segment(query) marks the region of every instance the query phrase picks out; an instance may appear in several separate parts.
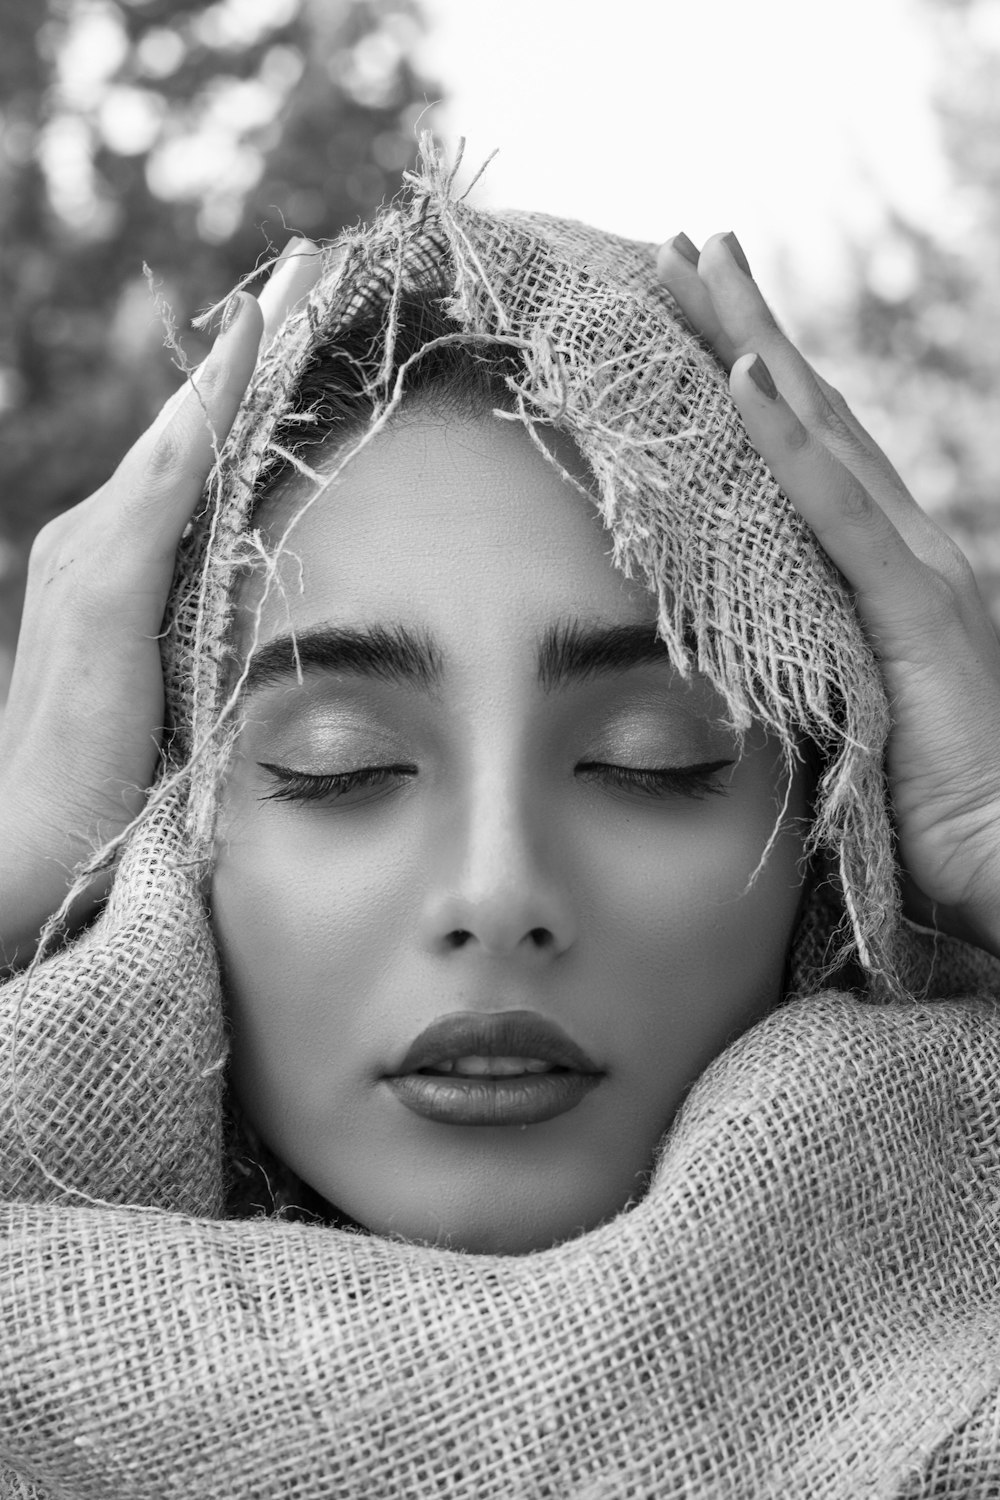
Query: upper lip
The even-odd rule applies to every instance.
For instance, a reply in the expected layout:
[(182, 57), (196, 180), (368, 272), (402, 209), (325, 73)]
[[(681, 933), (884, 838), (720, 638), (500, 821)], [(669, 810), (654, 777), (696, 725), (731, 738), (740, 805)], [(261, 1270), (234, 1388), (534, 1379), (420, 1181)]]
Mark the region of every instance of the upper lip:
[(492, 1013), (457, 1012), (440, 1017), (428, 1025), (414, 1040), (393, 1074), (403, 1075), (434, 1067), (443, 1062), (471, 1056), (534, 1058), (584, 1074), (598, 1074), (603, 1071), (557, 1024), (530, 1010), (506, 1010)]

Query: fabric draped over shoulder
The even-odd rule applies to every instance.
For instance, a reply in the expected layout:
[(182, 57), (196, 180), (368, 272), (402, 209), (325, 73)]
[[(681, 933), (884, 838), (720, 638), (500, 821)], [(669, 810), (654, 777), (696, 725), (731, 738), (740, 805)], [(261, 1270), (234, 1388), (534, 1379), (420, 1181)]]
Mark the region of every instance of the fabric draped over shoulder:
[[(961, 944), (917, 932), (900, 919), (882, 759), (889, 718), (877, 671), (843, 586), (746, 441), (720, 371), (656, 283), (652, 248), (541, 215), (486, 213), (461, 200), (430, 147), (405, 198), (328, 250), (326, 274), (267, 351), (180, 555), (165, 644), (171, 750), (146, 811), (127, 835), (108, 907), (84, 936), (47, 952), (0, 995), (0, 1495), (22, 1500), (378, 1496), (614, 1500), (679, 1496), (985, 1497), (1000, 1473), (1000, 965)], [(215, 952), (203, 894), (218, 794), (239, 706), (229, 645), (233, 586), (253, 544), (253, 498), (282, 456), (275, 439), (314, 351), (374, 308), (390, 323), (400, 288), (440, 295), (461, 337), (508, 342), (524, 364), (511, 389), (516, 418), (561, 426), (584, 454), (618, 565), (657, 593), (660, 630), (679, 669), (708, 675), (738, 728), (763, 719), (792, 761), (809, 739), (823, 759), (812, 854), (829, 877), (806, 908), (792, 956), (792, 999), (727, 1048), (695, 1085), (663, 1144), (647, 1194), (608, 1224), (554, 1249), (522, 1257), (471, 1256), (260, 1214), (235, 1218), (224, 1122), (226, 1037)], [(399, 379), (374, 372), (372, 429), (389, 418), (402, 393)], [(823, 975), (847, 953), (868, 989), (854, 994), (823, 990)]]

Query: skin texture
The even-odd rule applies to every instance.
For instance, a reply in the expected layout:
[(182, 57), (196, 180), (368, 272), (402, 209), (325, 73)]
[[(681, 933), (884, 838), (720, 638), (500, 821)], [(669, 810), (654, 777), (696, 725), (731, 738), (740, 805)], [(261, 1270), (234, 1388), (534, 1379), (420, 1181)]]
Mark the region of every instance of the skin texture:
[[(625, 950), (644, 984), (649, 933), (671, 936), (663, 921), (680, 852), (708, 848), (702, 837), (674, 837), (685, 820), (714, 819), (731, 799), (655, 804), (585, 786), (591, 801), (565, 820), (581, 738), (570, 713), (564, 739), (525, 708), (531, 672), (523, 640), (494, 662), (489, 634), (476, 671), (494, 674), (482, 747), (505, 750), (504, 769), (482, 762), (467, 731), (474, 689), (460, 664), (428, 731), (431, 779), (359, 810), (329, 810), (330, 838), (312, 825), (319, 809), (256, 800), (274, 787), (236, 788), (225, 858), (235, 862), (255, 846), (273, 862), (243, 894), (263, 931), (286, 906), (304, 934), (325, 932), (316, 965), (330, 960), (322, 998), (290, 990), (283, 965), (276, 994), (291, 993), (302, 1014), (275, 1019), (273, 1139), (330, 1128), (302, 1030), (351, 1004), (349, 988), (330, 979), (342, 903), (353, 900), (360, 924), (354, 976), (373, 983), (356, 991), (357, 1045), (344, 1068), (364, 1060), (374, 1098), (384, 1037), (400, 1050), (439, 1009), (478, 996), (542, 995), (554, 1014), (568, 996), (600, 995), (603, 1031), (563, 1017), (596, 1055), (607, 1037), (610, 1080), (630, 1039), (618, 1018)], [(731, 391), (753, 442), (855, 592), (859, 614), (881, 663), (893, 716), (888, 766), (909, 913), (1000, 956), (1000, 648), (965, 558), (922, 512), (872, 437), (781, 331), (727, 234), (697, 249), (678, 237), (660, 250), (659, 277), (731, 374)], [(313, 246), (299, 240), (257, 301), (250, 296), (191, 386), (172, 400), (99, 492), (42, 530), (33, 552), (11, 692), (0, 727), (0, 960), (22, 967), (66, 893), (74, 863), (100, 840), (120, 833), (140, 806), (155, 765), (163, 702), (157, 642), (177, 544), (253, 369), (259, 344), (311, 287), (321, 267)], [(440, 869), (456, 871), (434, 887), (471, 901), (463, 870), (480, 871), (483, 900), (522, 859), (576, 916), (567, 948), (552, 944), (505, 957), (482, 943), (456, 950), (450, 966), (420, 924)], [(509, 615), (535, 626), (525, 595), (543, 542), (531, 529), (559, 511), (554, 503), (517, 516), (518, 491), (498, 478), (490, 512), (512, 518), (470, 555), (431, 549), (424, 531), (410, 538), (410, 557), (431, 571), (453, 556), (452, 589), (476, 587), (471, 619), (496, 604), (492, 566), (508, 550), (525, 564), (507, 580)], [(703, 1012), (689, 995), (680, 958), (672, 957), (670, 1000), (686, 1026), (684, 1067), (675, 1040), (660, 1079), (663, 1118), (699, 1066), (773, 989), (770, 976), (757, 995), (750, 973), (731, 1023), (719, 996), (717, 1036), (700, 1038)], [(416, 497), (409, 483), (380, 491), (395, 507), (392, 526), (349, 537), (346, 505), (335, 550), (353, 548), (367, 585), (356, 611), (390, 606), (401, 616), (421, 602), (413, 592), (385, 600), (391, 545), (405, 531)], [(435, 1204), (421, 1197), (432, 1238), (448, 1212), (468, 1212), (472, 1244), (476, 1206), (490, 1193), (523, 1245), (533, 1242), (530, 1201), (467, 1159)], [(609, 573), (598, 534), (584, 607), (619, 619), (648, 606)], [(616, 1205), (644, 1171), (653, 1134), (632, 1103), (631, 1144), (608, 1174), (606, 1199)], [(359, 830), (369, 813), (393, 826), (391, 854), (358, 875)], [(572, 1177), (558, 1174), (549, 1199), (571, 1231), (607, 1205), (573, 1201)], [(404, 805), (423, 810), (437, 785), (447, 839), (422, 838), (403, 822)], [(712, 914), (702, 959), (715, 963), (719, 921), (733, 909), (718, 882), (691, 918)], [(423, 1183), (404, 1152), (385, 1162), (405, 1209)], [(633, 904), (609, 907), (594, 870), (606, 858)], [(305, 869), (318, 865), (326, 885), (279, 865), (281, 837), (295, 841)], [(548, 582), (568, 578), (568, 534), (549, 546)], [(365, 1084), (345, 1096), (348, 1128), (364, 1131)], [(457, 481), (438, 490), (438, 512), (470, 500)], [(537, 596), (530, 606), (579, 611), (580, 591), (571, 598)], [(763, 356), (779, 394), (771, 398), (750, 373)], [(387, 917), (385, 871), (398, 866), (398, 900)], [(255, 932), (252, 952), (275, 969), (274, 944)], [(104, 888), (96, 882), (72, 916), (86, 921)], [(668, 1009), (661, 984), (643, 1048)], [(757, 806), (770, 812), (776, 780), (771, 766)], [(240, 1069), (250, 1088), (249, 1053), (261, 1038), (249, 1030)], [(693, 875), (681, 882), (678, 911), (699, 886)], [(561, 976), (575, 966), (587, 983), (560, 989)], [(319, 596), (311, 592), (289, 594), (294, 614)], [(486, 857), (503, 832), (510, 854)], [(742, 893), (734, 859), (724, 876)], [(632, 863), (619, 852), (627, 823)], [(573, 1113), (597, 1108), (600, 1088)], [(763, 927), (749, 923), (752, 954)], [(580, 844), (561, 830), (590, 830)], [(459, 647), (477, 641), (466, 625)], [(622, 945), (607, 921), (623, 923)], [(521, 1133), (533, 1143), (548, 1126)]]
[[(176, 392), (98, 492), (41, 528), (32, 547), (23, 615), (10, 691), (0, 723), (0, 971), (25, 965), (35, 951), (41, 927), (66, 898), (75, 865), (107, 841), (118, 837), (142, 807), (157, 764), (163, 709), (159, 638), (178, 542), (200, 498), (219, 445), (228, 433), (261, 348), (313, 284), (319, 266), (314, 246), (299, 239), (288, 244), (259, 300), (243, 293), (232, 306), (237, 315), (220, 336), (202, 367)], [(108, 881), (97, 877), (69, 912), (69, 930), (91, 917)]]
[[(907, 914), (919, 922), (964, 939), (1000, 958), (1000, 641), (978, 592), (972, 569), (956, 544), (925, 515), (890, 462), (835, 389), (816, 373), (779, 327), (750, 273), (734, 234), (717, 234), (698, 252), (685, 237), (677, 236), (659, 252), (659, 273), (690, 323), (710, 343), (730, 373), (731, 391), (754, 444), (854, 591), (858, 613), (879, 659), (893, 717), (887, 759)], [(771, 381), (752, 379), (754, 365), (770, 373)]]
[[(403, 626), (433, 640), (443, 668), (433, 689), (315, 668), (270, 685), (253, 695), (225, 795), (211, 901), (232, 1005), (234, 1082), (246, 1113), (272, 1148), (333, 1204), (372, 1230), (479, 1251), (525, 1253), (596, 1225), (641, 1191), (658, 1141), (688, 1086), (728, 1039), (779, 999), (787, 949), (800, 899), (800, 836), (786, 830), (753, 886), (747, 885), (774, 827), (785, 780), (774, 745), (751, 735), (742, 758), (709, 687), (681, 682), (664, 659), (547, 691), (538, 683), (537, 642), (555, 625), (655, 625), (653, 598), (613, 570), (599, 517), (515, 425), (490, 419), (444, 417), (423, 406), (374, 441), (302, 518), (289, 542), (303, 566), (289, 559), (263, 608), (261, 642), (323, 626)], [(557, 1022), (606, 1074), (569, 1113), (528, 1127), (448, 1125), (411, 1114), (383, 1082), (424, 1026), (450, 1012), (528, 1009)], [(412, 771), (342, 797), (301, 802), (275, 799), (274, 764), (313, 776), (399, 763)], [(704, 796), (619, 787), (592, 766), (679, 767), (730, 760)], [(245, 637), (261, 590), (253, 579), (245, 587)], [(795, 785), (790, 813), (805, 815), (803, 787)]]

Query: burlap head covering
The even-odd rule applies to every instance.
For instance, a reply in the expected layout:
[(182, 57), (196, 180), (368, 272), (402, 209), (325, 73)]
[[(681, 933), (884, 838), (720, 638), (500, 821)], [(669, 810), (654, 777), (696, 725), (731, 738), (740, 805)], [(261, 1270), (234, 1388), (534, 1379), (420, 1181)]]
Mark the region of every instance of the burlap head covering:
[[(822, 768), (809, 847), (833, 879), (825, 895), (823, 949), (815, 929), (795, 956), (802, 983), (814, 987), (826, 964), (853, 954), (882, 989), (898, 988), (892, 955), (900, 913), (882, 762), (889, 721), (879, 674), (844, 585), (746, 438), (723, 371), (705, 344), (688, 329), (655, 273), (655, 248), (539, 214), (486, 214), (453, 197), (429, 145), (424, 174), (410, 195), (370, 227), (344, 236), (327, 251), (327, 270), (304, 308), (288, 321), (264, 357), (214, 480), (211, 512), (184, 546), (171, 607), (165, 653), (175, 755), (182, 763), (186, 828), (196, 854), (210, 856), (218, 784), (229, 754), (237, 696), (228, 667), (234, 581), (254, 553), (247, 536), (255, 502), (278, 466), (294, 461), (304, 496), (327, 483), (288, 447), (312, 433), (297, 392), (320, 351), (373, 314), (385, 329), (378, 359), (363, 373), (374, 411), (367, 439), (391, 417), (415, 372), (394, 357), (394, 323), (400, 298), (415, 293), (440, 299), (459, 338), (475, 348), (491, 345), (518, 352), (520, 369), (508, 381), (513, 406), (527, 425), (549, 422), (573, 438), (594, 478), (594, 500), (609, 531), (615, 565), (648, 585), (659, 601), (658, 629), (680, 671), (705, 673), (740, 731), (757, 719), (776, 735), (791, 768), (806, 741), (819, 748)], [(829, 928), (835, 911), (846, 917), (837, 935)]]
[[(160, 782), (126, 841), (109, 905), (92, 929), (0, 992), (0, 1186), (0, 1495), (28, 1497), (488, 1497), (975, 1496), (1000, 1493), (1000, 1184), (997, 964), (953, 942), (923, 938), (900, 920), (882, 761), (888, 718), (877, 670), (840, 581), (747, 443), (720, 370), (656, 282), (652, 248), (541, 215), (485, 213), (462, 201), (430, 150), (405, 199), (329, 251), (327, 273), (266, 354), (180, 556), (165, 651), (172, 734)], [(763, 720), (792, 761), (807, 740), (823, 762), (810, 855), (824, 872), (795, 940), (790, 1001), (732, 1045), (696, 1085), (662, 1148), (648, 1193), (611, 1222), (567, 1244), (527, 1257), (469, 1256), (272, 1216), (232, 1218), (246, 1144), (224, 1130), (225, 1030), (205, 896), (218, 787), (231, 746), (239, 699), (230, 649), (233, 587), (252, 550), (252, 505), (277, 465), (293, 463), (287, 435), (305, 417), (295, 396), (316, 351), (375, 310), (391, 332), (400, 293), (439, 295), (463, 339), (502, 341), (520, 360), (509, 397), (525, 422), (552, 422), (572, 437), (589, 465), (617, 564), (657, 592), (660, 629), (678, 668), (707, 674), (737, 727)], [(371, 373), (372, 432), (390, 418), (406, 382), (389, 358)], [(866, 994), (817, 993), (822, 974), (847, 946)]]

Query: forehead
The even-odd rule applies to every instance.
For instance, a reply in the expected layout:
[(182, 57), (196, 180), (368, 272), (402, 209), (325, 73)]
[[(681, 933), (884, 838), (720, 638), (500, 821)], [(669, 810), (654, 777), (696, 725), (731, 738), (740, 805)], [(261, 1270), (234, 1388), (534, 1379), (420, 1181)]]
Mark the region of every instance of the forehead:
[[(293, 628), (407, 622), (440, 640), (445, 650), (510, 650), (519, 638), (533, 642), (556, 621), (574, 617), (612, 625), (655, 624), (654, 596), (613, 567), (610, 538), (599, 517), (579, 455), (567, 440), (545, 433), (546, 458), (518, 422), (456, 415), (421, 406), (376, 436), (342, 468), (310, 502), (306, 483), (263, 508), (262, 529), (272, 550), (284, 536), (275, 582), (261, 605), (260, 642)], [(259, 570), (244, 586), (241, 602), (244, 628), (261, 603), (262, 581)]]

